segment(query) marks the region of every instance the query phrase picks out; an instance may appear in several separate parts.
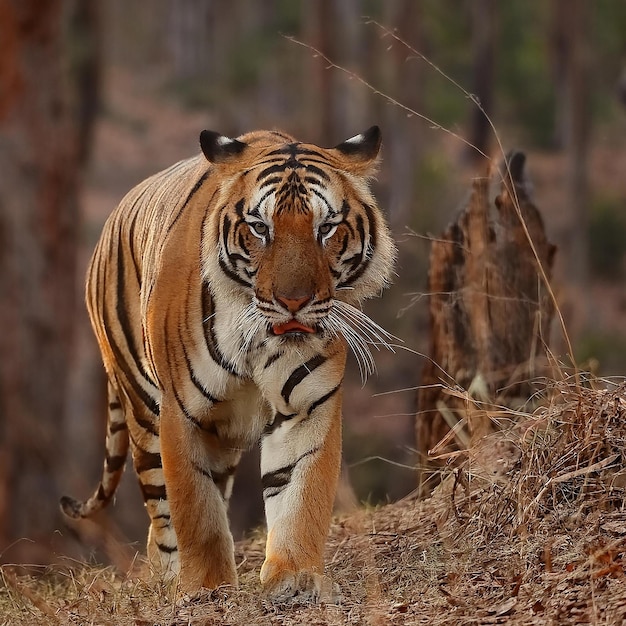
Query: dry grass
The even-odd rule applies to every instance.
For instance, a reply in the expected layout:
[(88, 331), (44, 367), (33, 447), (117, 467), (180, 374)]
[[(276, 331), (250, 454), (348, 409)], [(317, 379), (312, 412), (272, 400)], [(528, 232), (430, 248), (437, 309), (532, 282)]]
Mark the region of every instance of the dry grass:
[(37, 576), (18, 576), (9, 566), (1, 569), (0, 624), (109, 624), (113, 625), (308, 624), (547, 624), (621, 624), (626, 618), (626, 588), (624, 577), (626, 546), (626, 469), (626, 383), (597, 387), (563, 382), (546, 387), (544, 404), (532, 414), (520, 414), (506, 427), (467, 451), (465, 462), (450, 472), (432, 497), (423, 501), (408, 500), (374, 510), (364, 510), (334, 523), (328, 543), (327, 571), (342, 587), (344, 598), (339, 606), (276, 606), (262, 598), (257, 577), (264, 553), (262, 536), (237, 545), (241, 583), (240, 590), (224, 588), (193, 598), (178, 598), (174, 590), (131, 574), (124, 576), (112, 570), (81, 566), (56, 568)]

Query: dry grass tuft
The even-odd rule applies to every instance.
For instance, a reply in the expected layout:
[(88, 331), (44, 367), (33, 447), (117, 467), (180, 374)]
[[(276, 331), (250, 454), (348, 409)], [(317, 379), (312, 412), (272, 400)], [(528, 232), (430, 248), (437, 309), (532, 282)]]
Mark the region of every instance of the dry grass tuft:
[(38, 576), (17, 576), (10, 567), (1, 569), (0, 624), (23, 625), (51, 624), (172, 625), (248, 624), (253, 625), (346, 624), (535, 624), (622, 623), (626, 615), (625, 555), (626, 551), (625, 471), (626, 439), (626, 383), (594, 387), (560, 382), (546, 387), (543, 405), (531, 414), (517, 414), (507, 427), (479, 442), (456, 469), (452, 469), (432, 497), (424, 501), (408, 500), (374, 510), (362, 510), (334, 523), (327, 547), (328, 572), (342, 587), (344, 598), (339, 606), (277, 606), (261, 598), (258, 575), (263, 556), (262, 536), (237, 545), (241, 589), (223, 588), (192, 598), (178, 596), (175, 589), (130, 574), (125, 577), (114, 571), (83, 566), (57, 568)]

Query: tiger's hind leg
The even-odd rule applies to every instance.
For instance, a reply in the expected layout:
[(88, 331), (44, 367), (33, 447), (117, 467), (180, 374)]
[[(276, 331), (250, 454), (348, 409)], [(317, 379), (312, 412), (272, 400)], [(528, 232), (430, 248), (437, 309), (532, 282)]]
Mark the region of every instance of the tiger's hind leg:
[(106, 506), (113, 496), (119, 483), (124, 470), (129, 444), (129, 434), (121, 401), (116, 389), (109, 380), (107, 389), (108, 401), (108, 408), (107, 429), (105, 445), (106, 453), (102, 475), (98, 487), (89, 499), (83, 502), (67, 496), (63, 496), (60, 501), (61, 509), (68, 517), (76, 519), (89, 517)]
[(134, 467), (150, 522), (147, 543), (147, 554), (150, 567), (154, 574), (162, 576), (168, 579), (180, 573), (180, 564), (177, 537), (171, 521), (170, 505), (167, 496), (160, 449), (160, 441), (157, 428), (149, 416), (136, 416), (132, 413), (129, 417), (130, 431), (130, 442)]

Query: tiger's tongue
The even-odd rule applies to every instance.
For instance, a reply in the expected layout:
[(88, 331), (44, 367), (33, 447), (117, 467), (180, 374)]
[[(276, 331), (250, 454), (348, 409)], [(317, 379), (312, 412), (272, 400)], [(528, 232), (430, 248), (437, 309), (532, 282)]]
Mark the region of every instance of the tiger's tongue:
[(314, 333), (315, 330), (302, 324), (295, 320), (291, 320), (283, 324), (277, 324), (272, 327), (272, 329), (275, 335), (280, 335), (291, 332), (299, 332)]

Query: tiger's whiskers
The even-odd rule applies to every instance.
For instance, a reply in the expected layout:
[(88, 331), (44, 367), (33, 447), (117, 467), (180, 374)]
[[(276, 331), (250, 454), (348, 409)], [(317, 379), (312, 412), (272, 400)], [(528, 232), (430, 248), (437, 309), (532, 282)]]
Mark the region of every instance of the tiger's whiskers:
[(368, 377), (376, 371), (376, 365), (369, 346), (373, 346), (379, 351), (381, 346), (395, 353), (392, 341), (401, 341), (372, 320), (360, 310), (340, 300), (334, 300), (329, 315), (319, 323), (323, 330), (335, 336), (342, 336), (352, 351), (359, 367), (362, 382), (364, 385)]
[(235, 358), (235, 362), (238, 367), (244, 367), (246, 358), (248, 357), (253, 343), (258, 334), (266, 327), (266, 319), (259, 311), (252, 301), (242, 311), (236, 320), (235, 328), (243, 331), (241, 337), (241, 345)]

